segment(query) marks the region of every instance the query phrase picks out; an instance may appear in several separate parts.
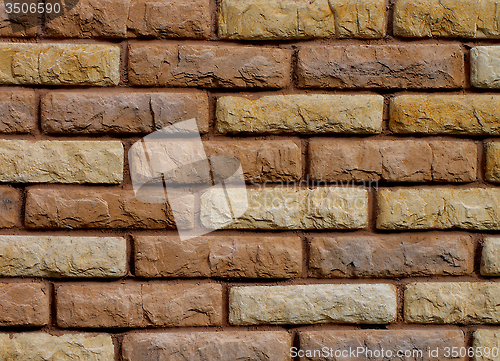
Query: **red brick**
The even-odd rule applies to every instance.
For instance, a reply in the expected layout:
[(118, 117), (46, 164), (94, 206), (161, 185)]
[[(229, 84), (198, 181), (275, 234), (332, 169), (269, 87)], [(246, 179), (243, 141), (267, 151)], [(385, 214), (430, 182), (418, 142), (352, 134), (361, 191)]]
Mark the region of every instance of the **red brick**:
[[(24, 13), (16, 14), (12, 13), (7, 13), (7, 9), (5, 5), (6, 1), (0, 1), (0, 37), (34, 37), (37, 33), (37, 29), (36, 25), (38, 24), (37, 13), (22, 14)], [(14, 1), (8, 1), (10, 3), (14, 3)]]
[(0, 133), (30, 133), (37, 127), (35, 93), (32, 91), (0, 91)]
[(19, 225), (20, 221), (21, 195), (19, 191), (11, 187), (5, 186), (0, 186), (0, 228), (11, 228)]
[(50, 295), (46, 286), (39, 283), (26, 283), (4, 283), (0, 284), (0, 326), (43, 326), (48, 324), (50, 319)]

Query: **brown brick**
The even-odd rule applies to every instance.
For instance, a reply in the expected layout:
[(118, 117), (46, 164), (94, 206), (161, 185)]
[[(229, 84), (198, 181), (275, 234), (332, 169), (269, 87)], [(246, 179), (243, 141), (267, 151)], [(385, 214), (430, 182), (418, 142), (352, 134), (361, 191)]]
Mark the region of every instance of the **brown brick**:
[[(137, 200), (133, 190), (87, 189), (62, 190), (50, 189), (32, 189), (28, 191), (26, 206), (26, 214), (25, 223), (28, 228), (64, 228), (68, 229), (79, 228), (112, 228), (157, 229), (174, 228), (174, 221), (172, 213), (167, 205), (160, 203), (144, 203)], [(193, 219), (186, 219), (180, 227), (191, 226)]]
[(211, 277), (234, 278), (292, 278), (300, 276), (302, 269), (302, 243), (300, 237), (253, 237), (229, 236), (199, 237), (195, 239), (181, 241), (178, 237), (152, 236), (135, 236), (135, 261), (136, 275), (142, 277)]
[(179, 45), (164, 44), (158, 45), (147, 45), (131, 44), (129, 54), (129, 79), (131, 84), (142, 86), (196, 87), (219, 88), (279, 88), (286, 87), (290, 81), (291, 54), (289, 50), (244, 46)]
[(298, 55), (298, 76), (299, 86), (305, 88), (411, 88), (415, 89), (442, 88), (462, 88), (464, 81), (464, 55), (459, 45), (431, 45), (414, 44), (410, 45), (374, 45), (322, 46), (301, 46)]
[(13, 188), (6, 186), (0, 186), (0, 228), (11, 228), (19, 225), (20, 221), (21, 195), (19, 191)]
[(56, 287), (57, 303), (57, 325), (64, 328), (79, 327), (97, 328), (162, 326), (166, 327), (189, 326), (217, 326), (222, 324), (222, 285), (211, 283), (205, 283), (200, 285), (152, 283), (148, 284), (109, 284), (98, 284), (60, 285)]
[(35, 93), (32, 91), (0, 91), (0, 133), (31, 133), (37, 125), (36, 112)]
[[(399, 330), (337, 330), (303, 331), (299, 332), (300, 342), (300, 347), (304, 352), (306, 357), (300, 359), (309, 361), (338, 360), (406, 360), (439, 361), (446, 359), (445, 352), (446, 347), (459, 349), (467, 347), (464, 334), (461, 330), (455, 329), (434, 330), (430, 329), (422, 330)], [(314, 350), (321, 350), (324, 346), (328, 351), (328, 357), (321, 356), (317, 351), (314, 355)], [(401, 356), (396, 355), (398, 351), (408, 351), (408, 354)], [(465, 357), (454, 357), (453, 360), (469, 360)], [(437, 356), (429, 352), (437, 349), (439, 350)], [(354, 357), (350, 357), (350, 349), (355, 351)], [(384, 356), (380, 355), (382, 351)]]
[[(7, 13), (8, 10), (5, 5), (7, 2), (5, 1), (0, 1), (0, 37), (32, 37), (36, 36), (37, 30), (36, 26), (38, 22), (36, 13), (21, 14)], [(7, 1), (12, 4), (15, 1)], [(25, 1), (29, 3), (33, 1)]]
[(255, 361), (290, 361), (290, 347), (292, 342), (290, 334), (285, 331), (226, 331), (222, 332), (154, 333), (133, 333), (125, 335), (123, 342), (123, 361), (165, 360), (178, 361), (184, 360), (197, 361), (212, 361), (216, 360), (223, 361), (248, 360)]
[(497, 183), (500, 182), (500, 142), (487, 142), (486, 145), (486, 153), (485, 176), (488, 181)]
[(200, 132), (205, 134), (208, 130), (208, 98), (206, 94), (201, 92), (179, 93), (94, 93), (82, 92), (75, 93), (53, 92), (43, 97), (41, 102), (42, 112), (42, 129), (47, 133), (78, 133), (83, 134), (106, 133), (128, 134), (137, 133), (147, 133), (181, 121), (196, 118)]
[(432, 181), (468, 182), (476, 180), (477, 148), (473, 141), (435, 141), (413, 140), (364, 140), (360, 141), (338, 140), (312, 140), (309, 145), (309, 153), (310, 172), (312, 179), (327, 181), (346, 181), (355, 180), (374, 181), (383, 180), (397, 182), (417, 182)]
[(471, 238), (467, 236), (400, 236), (350, 236), (328, 237), (315, 237), (311, 239), (310, 248), (309, 270), (314, 277), (325, 278), (348, 277), (398, 277), (444, 275), (464, 275), (473, 273), (474, 257), (474, 250)]
[(45, 285), (38, 283), (2, 283), (0, 286), (0, 326), (42, 326), (47, 325), (50, 319), (50, 293)]

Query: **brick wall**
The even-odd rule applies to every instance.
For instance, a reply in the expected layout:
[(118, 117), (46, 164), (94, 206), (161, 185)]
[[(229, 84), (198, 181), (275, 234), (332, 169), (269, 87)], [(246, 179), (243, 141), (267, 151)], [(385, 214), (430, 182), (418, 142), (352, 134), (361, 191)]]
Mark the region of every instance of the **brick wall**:
[[(446, 347), (457, 347), (456, 360), (500, 360), (500, 356), (484, 353), (500, 345), (500, 227), (500, 73), (500, 0), (487, 0), (175, 0), (82, 0), (61, 16), (28, 14), (15, 23), (9, 21), (8, 1), (0, 2), (0, 360), (89, 360), (93, 361), (214, 360), (337, 360), (356, 359), (312, 353), (324, 347), (340, 351), (363, 346), (371, 350), (423, 350), (423, 357), (384, 359), (447, 360)], [(181, 242), (169, 204), (140, 202), (133, 192), (128, 155), (131, 145), (153, 131), (195, 117), (208, 155), (227, 155), (239, 158), (248, 184), (249, 209), (226, 229)], [(219, 206), (216, 195), (207, 194), (197, 218), (184, 223), (217, 227)]]

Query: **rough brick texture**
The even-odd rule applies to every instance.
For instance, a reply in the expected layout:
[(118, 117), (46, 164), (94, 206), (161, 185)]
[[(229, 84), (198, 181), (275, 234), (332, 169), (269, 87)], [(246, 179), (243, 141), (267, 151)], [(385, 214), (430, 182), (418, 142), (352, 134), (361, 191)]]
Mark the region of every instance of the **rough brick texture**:
[(17, 190), (13, 188), (6, 186), (0, 186), (0, 228), (11, 228), (19, 225), (20, 221), (21, 199), (21, 193)]
[(0, 283), (0, 304), (2, 305), (0, 309), (0, 326), (43, 326), (48, 324), (50, 320), (50, 296), (48, 287), (41, 283), (29, 283), (23, 282), (21, 283)]
[(32, 91), (0, 91), (0, 133), (31, 133), (36, 127), (37, 122), (36, 115), (35, 93)]
[(500, 88), (500, 84), (499, 80), (500, 76), (500, 72), (499, 68), (500, 64), (500, 46), (482, 46), (480, 47), (471, 48), (471, 83), (474, 87), (481, 88), (492, 88), (496, 89)]
[(481, 260), (481, 266), (480, 273), (485, 276), (500, 276), (500, 238), (496, 237), (485, 237), (483, 244)]
[(500, 333), (496, 330), (480, 329), (475, 331), (473, 335), (473, 347), (480, 350), (482, 351), (477, 353), (476, 352), (474, 360), (477, 361), (492, 361), (498, 358), (498, 351), (500, 348)]

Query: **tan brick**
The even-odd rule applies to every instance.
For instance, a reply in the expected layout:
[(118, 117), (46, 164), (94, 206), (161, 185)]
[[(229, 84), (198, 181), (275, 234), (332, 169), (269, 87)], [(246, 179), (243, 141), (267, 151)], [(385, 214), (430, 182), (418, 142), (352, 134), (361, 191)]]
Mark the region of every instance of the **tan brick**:
[(159, 326), (166, 327), (189, 326), (220, 326), (222, 322), (222, 286), (214, 283), (206, 283), (198, 285), (188, 284), (168, 284), (156, 283), (140, 284), (136, 283), (120, 284), (113, 284), (74, 285), (60, 285), (56, 287), (57, 303), (57, 320), (58, 326), (63, 328), (78, 327), (94, 328), (135, 327)]
[[(337, 330), (299, 331), (300, 343), (300, 349), (304, 350), (306, 357), (300, 360), (316, 361), (331, 360), (366, 360), (383, 359), (392, 360), (401, 359), (428, 361), (443, 361), (446, 347), (453, 348), (466, 348), (467, 344), (463, 332), (459, 330), (440, 330), (436, 329), (414, 330), (396, 330)], [(324, 348), (328, 349), (328, 356), (324, 357), (316, 351)], [(405, 356), (397, 356), (397, 351), (410, 352)], [(429, 352), (434, 352), (437, 348), (439, 351), (437, 358)], [(464, 361), (469, 359), (462, 357), (456, 357), (452, 359)], [(335, 352), (340, 357), (335, 357)], [(354, 354), (350, 353), (351, 349)]]
[(35, 141), (15, 140), (0, 140), (0, 181), (16, 183), (100, 183), (117, 184), (123, 181), (123, 168), (124, 152), (122, 143), (118, 141)]
[(53, 336), (49, 334), (40, 332), (31, 332), (27, 333), (15, 333), (11, 339), (8, 334), (0, 334), (0, 358), (7, 360), (23, 361), (44, 360), (76, 360), (99, 361), (109, 361), (114, 360), (114, 346), (113, 341), (110, 335), (98, 334), (69, 334), (58, 336)]
[(231, 214), (226, 212), (225, 199), (220, 189), (213, 189), (206, 192), (201, 196), (201, 220), (203, 225), (210, 229), (258, 229), (275, 230), (298, 229), (359, 229), (367, 226), (368, 210), (368, 194), (366, 190), (357, 188), (323, 187), (314, 189), (267, 188), (258, 190), (254, 189), (248, 189), (248, 209), (232, 223), (226, 226), (227, 219), (231, 219)]
[(84, 85), (105, 86), (118, 85), (120, 78), (120, 50), (118, 46), (107, 45), (83, 44), (10, 43), (0, 43), (0, 84), (13, 85)]
[(500, 96), (479, 94), (457, 95), (404, 95), (393, 98), (390, 104), (390, 117), (389, 126), (392, 132), (396, 133), (449, 134), (459, 134), (482, 135), (489, 134), (496, 135), (500, 134)]
[(334, 181), (367, 180), (383, 180), (395, 182), (415, 182), (434, 181), (469, 182), (476, 180), (477, 148), (473, 141), (434, 141), (412, 140), (363, 140), (359, 141), (341, 140), (312, 140), (309, 144), (309, 153), (310, 175), (313, 180)]
[(179, 93), (99, 93), (79, 92), (75, 93), (51, 92), (44, 96), (41, 101), (42, 115), (42, 128), (44, 132), (57, 134), (72, 133), (87, 134), (110, 133), (119, 134), (150, 133), (157, 129), (182, 121), (194, 118), (197, 120), (200, 133), (207, 133), (209, 128), (208, 99), (206, 94), (201, 92)]
[(394, 88), (425, 89), (462, 88), (464, 83), (464, 55), (459, 45), (435, 45), (411, 44), (409, 45), (357, 45), (335, 46), (301, 46), (298, 55), (298, 83), (300, 88), (336, 88), (340, 89), (361, 88)]
[(1, 235), (0, 240), (0, 275), (11, 277), (25, 276), (30, 277), (124, 277), (127, 272), (127, 263), (126, 242), (125, 238), (115, 237), (79, 237), (57, 236), (13, 236)]
[(31, 133), (37, 126), (37, 109), (35, 101), (35, 95), (34, 91), (0, 91), (0, 133)]
[(406, 322), (415, 323), (453, 324), (472, 323), (485, 323), (496, 324), (500, 323), (500, 284), (496, 283), (478, 282), (473, 283), (469, 282), (441, 282), (425, 283), (424, 282), (408, 284), (404, 296), (404, 314)]
[(129, 51), (129, 80), (132, 85), (147, 86), (190, 87), (223, 88), (282, 88), (287, 86), (290, 82), (291, 54), (289, 50), (244, 46), (180, 45), (167, 44), (153, 45), (147, 45), (131, 44)]
[(292, 342), (290, 334), (284, 331), (226, 331), (222, 332), (200, 332), (178, 333), (133, 333), (125, 335), (123, 342), (123, 361), (161, 360), (165, 359), (176, 361), (188, 360), (193, 361), (211, 361), (215, 360), (226, 361), (242, 360), (263, 361), (290, 361), (290, 347)]
[[(500, 84), (499, 80), (500, 78), (500, 46), (481, 46), (472, 48), (470, 53), (471, 69), (470, 68), (471, 85), (478, 88), (487, 88), (500, 89)], [(494, 5), (498, 7), (498, 4)], [(498, 14), (494, 15), (498, 17)]]
[[(0, 1), (0, 37), (32, 37), (36, 36), (37, 32), (38, 18), (36, 13), (32, 13), (24, 14), (25, 13), (14, 14), (11, 9), (6, 7), (6, 3), (14, 4), (14, 1)], [(7, 13), (8, 10), (11, 13)]]
[(480, 274), (486, 276), (500, 276), (500, 238), (496, 237), (485, 237), (482, 250)]
[(486, 163), (485, 165), (486, 169), (485, 176), (488, 181), (497, 183), (500, 182), (500, 142), (490, 142), (486, 144)]
[(474, 270), (474, 249), (472, 239), (468, 236), (439, 236), (400, 235), (396, 236), (357, 236), (313, 237), (310, 242), (309, 270), (313, 276), (318, 278), (393, 277), (428, 276), (435, 275), (461, 275), (472, 274)]
[(429, 0), (398, 0), (395, 5), (394, 14), (394, 34), (399, 36), (412, 37), (450, 37), (496, 39), (500, 38), (500, 33), (497, 22), (497, 8), (498, 4), (496, 0), (447, 0), (443, 1)]
[(12, 228), (20, 225), (21, 194), (19, 191), (11, 187), (4, 186), (0, 186), (0, 228)]
[[(44, 189), (30, 189), (27, 194), (25, 223), (28, 228), (61, 228), (65, 229), (82, 228), (120, 228), (143, 229), (165, 229), (174, 228), (174, 219), (170, 209), (166, 204), (158, 203), (145, 203), (138, 201), (135, 197), (134, 191), (128, 190), (92, 189), (78, 189), (68, 190)], [(193, 219), (184, 219), (181, 228), (190, 228), (193, 223)]]
[(135, 244), (135, 275), (141, 277), (211, 277), (234, 278), (291, 278), (300, 277), (302, 270), (302, 240), (298, 237), (259, 237), (225, 236), (199, 237), (195, 239), (181, 241), (178, 237), (164, 236), (134, 236)]
[(473, 334), (473, 347), (476, 351), (474, 359), (476, 361), (493, 361), (497, 360), (500, 353), (500, 333), (498, 330), (484, 329), (478, 329)]
[(219, 24), (219, 34), (220, 38), (255, 40), (285, 39), (332, 38), (362, 38), (366, 39), (381, 38), (385, 35), (385, 2), (381, 0), (329, 0), (306, 1), (278, 0), (222, 0), (220, 5)]
[(331, 95), (318, 94), (314, 95), (285, 95), (263, 96), (255, 100), (244, 97), (222, 97), (217, 100), (217, 130), (222, 134), (235, 133), (270, 133), (274, 134), (287, 133), (302, 133), (306, 134), (329, 133), (377, 134), (382, 132), (383, 106), (383, 97), (378, 95)]
[(395, 190), (387, 189), (380, 190), (377, 195), (379, 211), (376, 224), (378, 229), (391, 230), (416, 229), (445, 229), (456, 228), (470, 230), (495, 230), (500, 229), (500, 190), (491, 188), (456, 189), (450, 188), (434, 188), (430, 189), (399, 189)]
[[(39, 283), (0, 283), (0, 304), (2, 305), (0, 309), (0, 326), (43, 326), (48, 324), (50, 320), (50, 296), (48, 288), (44, 285)], [(0, 356), (2, 352), (0, 348)]]
[(350, 323), (365, 324), (383, 324), (390, 323), (395, 321), (397, 309), (396, 290), (394, 286), (385, 284), (315, 284), (311, 285), (265, 286), (231, 287), (229, 298), (229, 322), (233, 325), (286, 324)]

